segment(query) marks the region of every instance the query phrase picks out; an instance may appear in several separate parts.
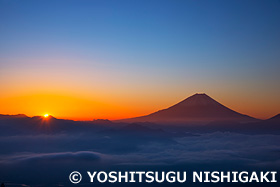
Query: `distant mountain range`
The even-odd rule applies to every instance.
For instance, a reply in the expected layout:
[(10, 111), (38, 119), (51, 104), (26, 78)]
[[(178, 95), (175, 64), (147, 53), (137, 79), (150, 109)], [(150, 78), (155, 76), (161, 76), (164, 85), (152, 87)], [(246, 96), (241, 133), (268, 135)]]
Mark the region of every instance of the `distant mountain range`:
[(195, 94), (176, 104), (170, 107), (150, 114), (145, 116), (138, 117), (121, 120), (118, 121), (123, 122), (127, 122), (131, 123), (140, 122), (166, 123), (174, 124), (183, 123), (196, 123), (200, 122), (201, 123), (217, 121), (229, 121), (248, 122), (252, 122), (258, 120), (247, 115), (241, 114), (221, 104), (207, 95), (203, 93), (204, 94)]

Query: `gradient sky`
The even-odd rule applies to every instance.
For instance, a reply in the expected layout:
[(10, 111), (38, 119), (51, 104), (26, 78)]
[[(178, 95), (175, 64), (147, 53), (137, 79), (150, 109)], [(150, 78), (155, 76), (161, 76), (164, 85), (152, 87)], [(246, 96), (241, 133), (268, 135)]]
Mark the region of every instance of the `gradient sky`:
[(259, 118), (268, 118), (280, 113), (280, 0), (274, 0), (165, 0), (129, 0), (125, 1), (93, 0), (0, 0), (0, 113), (5, 114), (24, 113), (31, 116), (48, 113), (56, 117), (79, 120), (87, 120), (97, 118), (119, 119), (147, 114), (174, 104), (197, 92), (204, 92), (218, 101), (234, 110)]

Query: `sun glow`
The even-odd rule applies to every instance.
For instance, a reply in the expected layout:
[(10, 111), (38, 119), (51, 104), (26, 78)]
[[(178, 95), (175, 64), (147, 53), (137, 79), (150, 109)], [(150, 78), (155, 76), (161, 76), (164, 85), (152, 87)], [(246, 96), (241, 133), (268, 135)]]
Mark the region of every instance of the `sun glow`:
[(44, 114), (45, 119), (46, 118), (49, 117), (49, 114)]

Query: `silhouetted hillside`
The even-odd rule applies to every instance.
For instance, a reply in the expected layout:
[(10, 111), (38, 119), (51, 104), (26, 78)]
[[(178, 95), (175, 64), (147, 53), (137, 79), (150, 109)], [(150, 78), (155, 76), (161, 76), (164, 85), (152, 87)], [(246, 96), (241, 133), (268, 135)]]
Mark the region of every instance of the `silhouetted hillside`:
[(280, 114), (278, 114), (276, 115), (266, 121), (270, 121), (273, 122), (271, 121), (280, 122)]
[(191, 96), (184, 100), (170, 107), (145, 116), (127, 119), (121, 120), (119, 121), (130, 122), (145, 122), (168, 123), (172, 124), (177, 123), (184, 123), (203, 122), (205, 123), (215, 121), (232, 121), (247, 122), (256, 121), (256, 119), (249, 116), (241, 114), (226, 107), (205, 94), (196, 94)]
[(5, 136), (13, 135), (30, 134), (47, 134), (70, 133), (76, 133), (83, 132), (90, 133), (99, 129), (106, 127), (106, 125), (96, 123), (88, 121), (83, 122), (81, 121), (74, 121), (70, 120), (58, 119), (52, 116), (46, 118), (41, 116), (28, 117), (25, 115), (22, 114), (18, 115), (0, 115), (0, 135)]

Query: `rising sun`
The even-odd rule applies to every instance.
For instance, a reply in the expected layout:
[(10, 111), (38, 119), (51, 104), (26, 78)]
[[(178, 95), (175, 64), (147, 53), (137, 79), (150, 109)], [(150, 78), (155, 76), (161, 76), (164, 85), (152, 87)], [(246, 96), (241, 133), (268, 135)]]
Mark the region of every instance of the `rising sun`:
[(46, 118), (49, 117), (49, 114), (44, 114), (45, 119)]

